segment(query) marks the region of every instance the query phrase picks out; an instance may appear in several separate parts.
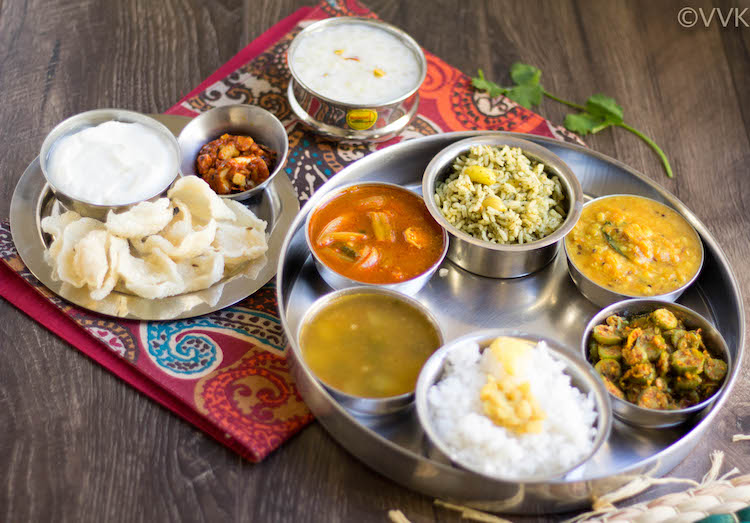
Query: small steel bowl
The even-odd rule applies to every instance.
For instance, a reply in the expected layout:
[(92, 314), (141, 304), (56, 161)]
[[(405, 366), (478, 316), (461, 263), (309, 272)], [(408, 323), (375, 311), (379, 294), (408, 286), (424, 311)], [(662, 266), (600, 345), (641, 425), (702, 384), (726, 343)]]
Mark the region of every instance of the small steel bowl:
[(335, 289), (342, 289), (355, 286), (373, 287), (377, 288), (388, 289), (409, 295), (415, 295), (426, 285), (441, 265), (448, 251), (449, 242), (447, 234), (443, 228), (443, 251), (436, 261), (423, 273), (411, 279), (401, 282), (386, 284), (382, 284), (363, 282), (352, 279), (337, 272), (326, 265), (316, 254), (310, 234), (310, 225), (312, 217), (317, 211), (345, 190), (353, 187), (376, 186), (382, 186), (394, 188), (403, 191), (420, 198), (418, 194), (398, 185), (384, 182), (356, 182), (338, 187), (325, 195), (307, 215), (305, 226), (305, 236), (308, 248), (312, 254), (315, 265), (323, 280)]
[(603, 309), (592, 318), (585, 329), (581, 344), (581, 356), (594, 368), (589, 359), (588, 347), (594, 327), (605, 322), (606, 318), (614, 314), (624, 316), (646, 313), (661, 308), (667, 309), (676, 315), (686, 326), (689, 330), (702, 329), (702, 335), (707, 347), (713, 356), (722, 358), (728, 365), (727, 376), (721, 386), (712, 396), (697, 404), (687, 408), (675, 410), (660, 410), (641, 407), (610, 394), (614, 416), (631, 425), (653, 429), (671, 427), (683, 423), (715, 402), (723, 392), (733, 369), (733, 361), (725, 340), (716, 328), (703, 316), (685, 306), (661, 299), (652, 299), (631, 299), (613, 304)]
[[(65, 208), (78, 212), (80, 215), (104, 221), (109, 211), (122, 212), (143, 201), (155, 200), (162, 196), (168, 189), (179, 174), (180, 150), (176, 139), (172, 132), (165, 126), (151, 117), (136, 112), (119, 109), (98, 109), (77, 114), (59, 123), (47, 136), (42, 145), (40, 153), (40, 165), (50, 190)], [(127, 123), (138, 123), (148, 127), (164, 136), (173, 152), (174, 164), (174, 176), (156, 193), (145, 199), (116, 205), (100, 204), (71, 196), (56, 188), (49, 178), (47, 171), (47, 164), (55, 143), (61, 138), (108, 121), (117, 121)]]
[[(438, 336), (440, 345), (444, 344), (444, 337), (437, 320), (427, 308), (415, 299), (392, 290), (372, 287), (351, 287), (324, 295), (315, 301), (306, 312), (301, 321), (296, 334), (298, 344), (303, 361), (304, 359), (304, 348), (301, 343), (301, 335), (304, 328), (311, 321), (328, 305), (342, 296), (354, 294), (377, 294), (393, 297), (409, 305), (422, 314), (434, 328)], [(414, 391), (396, 396), (379, 398), (372, 398), (356, 396), (343, 392), (328, 385), (322, 380), (318, 378), (321, 383), (338, 402), (345, 407), (359, 414), (370, 415), (387, 415), (401, 411), (409, 407), (414, 402)], [(352, 347), (348, 350), (355, 350), (357, 347)]]
[(258, 143), (269, 148), (277, 153), (276, 164), (266, 180), (253, 188), (242, 192), (218, 196), (236, 200), (245, 200), (263, 191), (283, 169), (286, 163), (289, 147), (289, 142), (286, 130), (276, 116), (261, 107), (244, 104), (234, 104), (213, 108), (197, 116), (182, 129), (177, 140), (181, 149), (181, 170), (183, 176), (196, 174), (196, 159), (201, 148), (207, 143), (218, 138), (224, 133), (249, 136)]
[[(511, 329), (487, 329), (460, 337), (443, 346), (430, 357), (423, 367), (418, 379), (416, 389), (416, 411), (421, 425), (430, 440), (442, 454), (449, 458), (456, 465), (484, 476), (514, 482), (537, 482), (553, 480), (575, 475), (575, 471), (593, 456), (608, 439), (612, 423), (612, 411), (609, 397), (603, 383), (593, 368), (575, 356), (573, 352), (557, 341)], [(449, 448), (444, 444), (431, 420), (428, 396), (429, 389), (442, 379), (447, 356), (458, 347), (468, 343), (477, 343), (483, 351), (495, 339), (502, 336), (518, 338), (537, 343), (544, 341), (555, 358), (566, 365), (566, 374), (570, 376), (572, 385), (585, 394), (592, 394), (597, 412), (596, 427), (597, 431), (591, 451), (569, 468), (550, 475), (540, 475), (528, 477), (502, 477), (492, 476), (456, 458)]]
[[(378, 20), (356, 17), (333, 17), (315, 22), (299, 33), (292, 42), (288, 50), (287, 61), (292, 78), (289, 83), (287, 93), (291, 108), (300, 120), (316, 132), (333, 140), (343, 140), (375, 142), (388, 140), (402, 133), (415, 117), (417, 113), (419, 102), (418, 90), (426, 77), (427, 63), (422, 49), (414, 39), (399, 28)], [(305, 84), (298, 75), (293, 66), (293, 58), (297, 49), (311, 33), (322, 31), (341, 24), (360, 24), (381, 29), (395, 36), (409, 48), (414, 54), (420, 69), (419, 80), (413, 88), (392, 100), (377, 104), (363, 104), (347, 103), (328, 98), (318, 93)]]
[[(592, 280), (578, 269), (568, 253), (567, 240), (563, 240), (569, 274), (583, 296), (593, 303), (601, 307), (605, 307), (616, 302), (629, 299), (644, 298), (674, 301), (681, 296), (686, 289), (697, 279), (703, 266), (705, 254), (703, 244), (700, 236), (681, 214), (680, 217), (688, 224), (698, 240), (701, 249), (700, 262), (696, 273), (682, 286), (668, 293), (651, 296), (638, 296), (619, 293), (600, 285)], [(679, 212), (660, 202), (637, 195), (623, 194), (614, 194), (600, 197), (591, 200), (584, 205), (584, 209), (593, 203), (604, 199), (621, 196), (630, 196), (652, 201), (668, 208), (679, 214)]]
[[(549, 263), (557, 255), (558, 244), (573, 227), (580, 216), (583, 205), (583, 192), (579, 182), (570, 168), (557, 156), (544, 147), (525, 140), (500, 134), (489, 134), (458, 141), (445, 148), (432, 159), (425, 170), (422, 181), (423, 195), (430, 213), (450, 235), (450, 246), (447, 257), (465, 270), (483, 276), (495, 278), (511, 278), (523, 276), (538, 271)], [(528, 158), (545, 164), (545, 171), (558, 177), (566, 196), (564, 203), (567, 207), (567, 215), (560, 227), (549, 235), (537, 241), (525, 244), (496, 244), (478, 239), (454, 227), (441, 212), (434, 199), (437, 186), (451, 174), (453, 161), (459, 156), (468, 153), (471, 147), (478, 145), (519, 147)]]

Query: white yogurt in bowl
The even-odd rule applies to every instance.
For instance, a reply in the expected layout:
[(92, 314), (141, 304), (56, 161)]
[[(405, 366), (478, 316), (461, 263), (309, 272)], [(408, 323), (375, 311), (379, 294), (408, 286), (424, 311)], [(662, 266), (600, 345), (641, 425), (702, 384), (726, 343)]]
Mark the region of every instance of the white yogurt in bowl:
[(376, 106), (392, 102), (414, 90), (422, 82), (422, 70), (414, 51), (400, 38), (388, 31), (363, 22), (352, 21), (328, 26), (301, 36), (290, 59), (290, 65), (298, 79), (318, 95), (340, 103)]
[(176, 177), (179, 159), (173, 146), (162, 131), (142, 123), (111, 120), (73, 132), (56, 140), (50, 149), (46, 161), (46, 177), (55, 190), (61, 192), (70, 198), (91, 204), (114, 206), (139, 202), (153, 197), (164, 191)]

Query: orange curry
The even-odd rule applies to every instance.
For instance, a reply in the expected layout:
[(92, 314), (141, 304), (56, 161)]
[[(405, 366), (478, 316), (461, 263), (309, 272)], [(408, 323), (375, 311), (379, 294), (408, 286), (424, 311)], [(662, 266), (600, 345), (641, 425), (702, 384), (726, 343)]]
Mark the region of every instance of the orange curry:
[(386, 185), (362, 185), (345, 189), (312, 214), (308, 230), (313, 249), (320, 260), (331, 269), (348, 278), (365, 283), (388, 284), (409, 280), (427, 271), (441, 256), (444, 246), (442, 229), (432, 217), (422, 199), (417, 195), (408, 190)]

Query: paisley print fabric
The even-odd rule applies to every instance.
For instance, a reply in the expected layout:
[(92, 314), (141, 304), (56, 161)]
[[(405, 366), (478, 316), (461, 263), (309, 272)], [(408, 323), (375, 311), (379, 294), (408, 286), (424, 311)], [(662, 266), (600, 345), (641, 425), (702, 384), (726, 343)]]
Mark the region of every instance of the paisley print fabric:
[(267, 453), (282, 443), (285, 439), (309, 423), (309, 413), (288, 378), (286, 365), (279, 358), (274, 356), (268, 346), (256, 339), (240, 360), (229, 366), (218, 370), (200, 380), (195, 388), (195, 403), (200, 412), (212, 418), (232, 438), (237, 438), (242, 445), (254, 448), (256, 452)]
[[(287, 341), (280, 323), (273, 281), (237, 305), (198, 318), (163, 322), (143, 322), (108, 318), (74, 307), (51, 293), (32, 276), (18, 257), (7, 221), (0, 224), (0, 258), (11, 271), (3, 271), (28, 282), (27, 292), (37, 293), (54, 306), (62, 317), (78, 324), (82, 335), (98, 340), (97, 350), (118, 356), (108, 363), (106, 358), (95, 358), (125, 380), (132, 368), (150, 381), (148, 388), (129, 381), (250, 460), (259, 461), (313, 419), (296, 388), (286, 360)], [(288, 130), (291, 150), (285, 172), (293, 182), (302, 204), (323, 183), (346, 166), (376, 150), (404, 140), (447, 131), (479, 129), (492, 129), (534, 133), (572, 141), (578, 139), (504, 97), (493, 99), (472, 89), (468, 77), (428, 52), (429, 71), (420, 92), (421, 99), (419, 115), (402, 136), (382, 144), (342, 144), (331, 142), (307, 131), (294, 118), (285, 94), (290, 77), (286, 63), (286, 52), (293, 37), (312, 21), (332, 16), (376, 16), (352, 0), (328, 0), (302, 17), (294, 14), (289, 19), (302, 19), (285, 30), (273, 29), (258, 39), (268, 46), (258, 52), (252, 44), (231, 61), (237, 68), (224, 68), (167, 112), (191, 116), (221, 105), (239, 103), (256, 104), (276, 114)], [(18, 305), (32, 317), (53, 329), (44, 315)], [(128, 373), (117, 366), (127, 365)]]

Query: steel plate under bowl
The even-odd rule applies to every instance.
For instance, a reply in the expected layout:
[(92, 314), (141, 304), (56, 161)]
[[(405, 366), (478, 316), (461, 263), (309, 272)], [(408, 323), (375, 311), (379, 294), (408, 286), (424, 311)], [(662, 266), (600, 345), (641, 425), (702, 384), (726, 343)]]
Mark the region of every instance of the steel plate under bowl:
[[(40, 223), (43, 217), (49, 214), (58, 203), (46, 183), (37, 157), (28, 167), (17, 183), (11, 202), (10, 215), (11, 231), (14, 243), (22, 260), (32, 274), (52, 292), (80, 307), (106, 315), (141, 320), (157, 320), (187, 318), (207, 314), (231, 305), (252, 294), (268, 282), (276, 273), (276, 263), (285, 234), (299, 209), (299, 205), (294, 188), (287, 176), (277, 176), (272, 184), (262, 193), (244, 202), (258, 217), (267, 221), (268, 250), (264, 259), (250, 262), (208, 289), (157, 300), (150, 300), (114, 291), (107, 299), (100, 301), (91, 300), (87, 293), (52, 279), (52, 268), (45, 262), (43, 254), (52, 239), (41, 231)], [(190, 120), (188, 116), (150, 115), (167, 126), (176, 136)]]
[[(727, 399), (738, 376), (739, 364), (728, 377), (729, 383), (714, 405), (679, 427), (657, 430), (634, 428), (615, 420), (609, 439), (594, 456), (577, 470), (578, 476), (547, 482), (508, 482), (492, 480), (454, 466), (431, 445), (423, 433), (413, 409), (400, 416), (368, 418), (347, 411), (328, 394), (302, 361), (294, 334), (305, 311), (319, 297), (331, 291), (317, 273), (305, 241), (304, 223), (307, 213), (328, 192), (341, 185), (358, 181), (387, 181), (420, 191), (422, 174), (429, 161), (443, 148), (466, 137), (488, 133), (463, 132), (435, 135), (405, 142), (374, 153), (346, 168), (315, 193), (292, 224), (279, 257), (277, 288), (282, 323), (291, 345), (292, 368), (302, 397), (321, 423), (340, 444), (372, 468), (400, 484), (425, 494), (495, 512), (534, 514), (569, 511), (589, 506), (592, 496), (604, 494), (626, 483), (633, 474), (665, 475), (693, 449)], [(447, 342), (477, 329), (509, 327), (555, 339), (575, 353), (588, 320), (600, 309), (580, 295), (567, 271), (564, 253), (559, 252), (554, 260), (539, 272), (526, 277), (508, 280), (485, 278), (466, 272), (446, 259), (442, 265), (444, 276), (436, 276), (414, 297), (430, 310), (441, 324)], [(723, 252), (702, 223), (676, 198), (647, 178), (621, 163), (586, 148), (536, 136), (501, 133), (530, 140), (551, 150), (572, 168), (588, 198), (613, 193), (640, 194), (664, 203), (681, 212), (700, 234), (706, 250), (704, 269), (698, 279), (678, 301), (708, 318), (724, 336), (734, 361), (741, 361), (744, 344), (744, 313), (738, 283)]]

